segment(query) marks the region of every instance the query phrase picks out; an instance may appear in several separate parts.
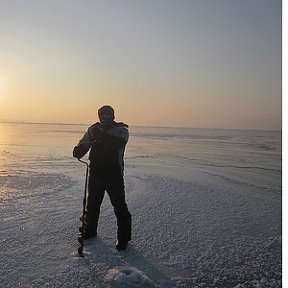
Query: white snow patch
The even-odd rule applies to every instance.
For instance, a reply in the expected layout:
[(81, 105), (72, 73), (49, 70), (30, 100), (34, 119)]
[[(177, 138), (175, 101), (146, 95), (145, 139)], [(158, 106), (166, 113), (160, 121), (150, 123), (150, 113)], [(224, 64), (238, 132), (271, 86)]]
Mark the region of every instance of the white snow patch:
[(153, 285), (152, 281), (141, 271), (136, 268), (132, 267), (114, 267), (116, 268), (109, 269), (106, 275), (106, 279), (111, 281), (115, 281), (116, 283), (121, 285), (123, 287), (152, 287)]

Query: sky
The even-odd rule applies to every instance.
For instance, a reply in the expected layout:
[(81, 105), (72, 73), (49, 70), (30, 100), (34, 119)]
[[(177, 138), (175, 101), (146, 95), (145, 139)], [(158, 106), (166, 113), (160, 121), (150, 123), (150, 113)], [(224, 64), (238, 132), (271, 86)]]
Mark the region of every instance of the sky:
[(117, 121), (122, 121), (131, 125), (209, 128), (257, 129), (281, 130), (282, 93), (281, 72), (281, 0), (80, 0), (0, 0), (0, 120), (14, 120), (32, 122), (93, 123), (97, 121), (97, 108), (107, 104), (114, 107)]

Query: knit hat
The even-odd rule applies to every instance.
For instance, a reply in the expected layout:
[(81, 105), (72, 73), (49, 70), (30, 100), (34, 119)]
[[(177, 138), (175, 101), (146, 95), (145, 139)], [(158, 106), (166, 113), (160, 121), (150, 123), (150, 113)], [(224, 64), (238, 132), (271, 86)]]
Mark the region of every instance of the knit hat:
[(113, 121), (115, 117), (114, 113), (114, 109), (111, 106), (107, 105), (103, 106), (98, 110), (98, 115), (100, 118), (100, 115), (105, 114), (107, 114), (111, 116), (111, 117)]

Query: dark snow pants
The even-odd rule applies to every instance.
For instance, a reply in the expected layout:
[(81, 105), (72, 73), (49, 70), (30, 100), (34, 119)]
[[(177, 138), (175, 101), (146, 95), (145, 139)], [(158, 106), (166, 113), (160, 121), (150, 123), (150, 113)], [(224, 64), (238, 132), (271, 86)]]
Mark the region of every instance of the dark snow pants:
[(125, 199), (125, 189), (123, 177), (122, 175), (118, 176), (103, 178), (99, 179), (92, 176), (89, 177), (88, 186), (87, 213), (87, 226), (86, 228), (87, 232), (97, 232), (97, 226), (100, 213), (100, 208), (106, 191), (114, 208), (114, 212), (117, 219), (117, 237), (119, 241), (131, 241), (131, 215), (128, 210), (127, 205)]

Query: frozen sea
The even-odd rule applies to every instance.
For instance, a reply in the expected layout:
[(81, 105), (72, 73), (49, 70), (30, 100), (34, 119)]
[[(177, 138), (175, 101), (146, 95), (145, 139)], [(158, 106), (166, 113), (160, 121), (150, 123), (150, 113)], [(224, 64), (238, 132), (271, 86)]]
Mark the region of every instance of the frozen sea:
[(112, 207), (106, 194), (102, 207), (97, 238), (85, 241), (84, 258), (77, 257), (79, 218), (81, 214), (85, 175), (85, 166), (72, 157), (72, 150), (86, 129), (84, 125), (31, 124), (19, 123), (0, 123), (0, 191), (1, 247), (0, 254), (1, 264), (0, 287), (28, 287), (175, 287), (281, 287), (282, 270), (281, 205), (282, 183), (281, 131), (261, 131), (131, 127), (125, 160), (125, 178), (127, 203), (132, 214), (133, 228), (133, 238), (126, 251), (116, 252), (114, 248), (116, 237), (116, 222)]

